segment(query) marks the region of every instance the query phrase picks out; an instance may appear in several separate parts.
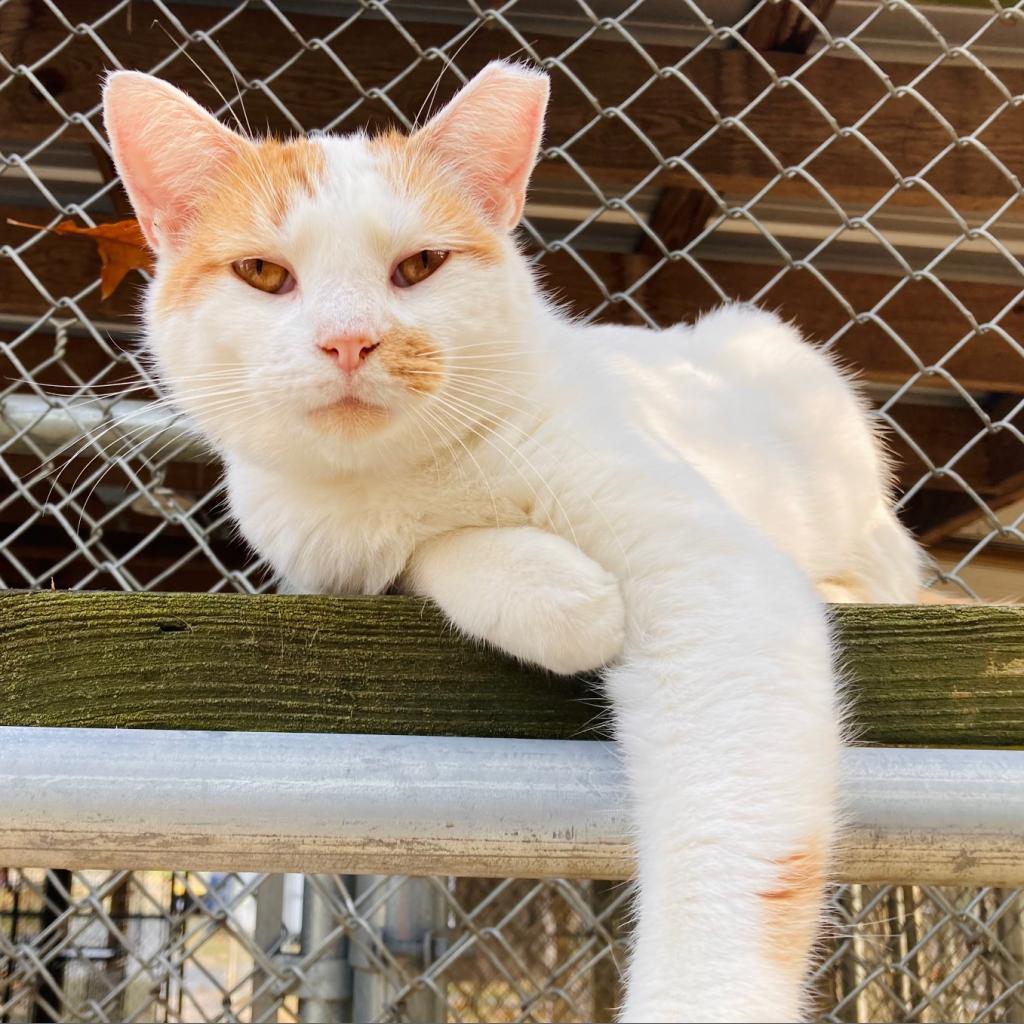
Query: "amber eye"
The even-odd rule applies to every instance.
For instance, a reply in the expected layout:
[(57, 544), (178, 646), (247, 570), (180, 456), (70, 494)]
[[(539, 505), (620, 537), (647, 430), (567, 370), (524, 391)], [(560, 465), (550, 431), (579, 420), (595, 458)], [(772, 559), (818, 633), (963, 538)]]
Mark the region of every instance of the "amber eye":
[(294, 279), (290, 272), (283, 266), (261, 258), (245, 258), (233, 262), (231, 266), (235, 274), (252, 287), (265, 292), (278, 294), (290, 291), (294, 285)]
[(447, 259), (450, 255), (449, 251), (441, 250), (423, 250), (402, 260), (395, 269), (391, 277), (392, 283), (399, 287), (410, 287), (430, 277)]

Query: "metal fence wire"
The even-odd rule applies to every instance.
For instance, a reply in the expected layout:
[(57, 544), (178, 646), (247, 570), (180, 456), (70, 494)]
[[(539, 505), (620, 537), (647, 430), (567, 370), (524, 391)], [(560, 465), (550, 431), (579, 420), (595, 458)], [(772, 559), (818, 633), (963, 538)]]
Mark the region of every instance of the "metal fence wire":
[[(130, 216), (99, 121), (99, 84), (104, 68), (140, 67), (182, 86), (221, 116), (282, 133), (413, 123), (435, 84), (434, 108), (491, 57), (529, 58), (551, 73), (554, 103), (523, 226), (524, 242), (548, 284), (572, 310), (591, 319), (660, 325), (691, 317), (730, 297), (775, 307), (861, 375), (896, 457), (900, 512), (935, 556), (935, 584), (971, 596), (1016, 597), (1024, 564), (1024, 206), (1024, 2), (867, 0), (494, 0), (332, 3), (292, 0), (0, 0), (0, 587), (263, 591), (269, 576), (230, 531), (219, 472), (182, 418), (153, 403), (160, 392), (137, 348), (136, 283), (102, 297), (97, 253), (88, 239), (53, 233), (65, 219), (84, 228)], [(616, 1002), (626, 888), (595, 882), (47, 871), (10, 868), (0, 875), (0, 1020), (148, 1021), (237, 1020), (604, 1020)], [(814, 986), (822, 1020), (1004, 1021), (1024, 1018), (1024, 951), (1017, 891), (851, 886), (839, 891)]]

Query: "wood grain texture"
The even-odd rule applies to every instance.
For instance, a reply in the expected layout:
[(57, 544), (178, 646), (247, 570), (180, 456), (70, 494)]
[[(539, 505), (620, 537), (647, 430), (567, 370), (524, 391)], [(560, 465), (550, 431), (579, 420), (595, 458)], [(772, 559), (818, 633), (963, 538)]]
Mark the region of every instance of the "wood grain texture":
[[(455, 636), (434, 607), (417, 599), (115, 593), (0, 593), (0, 725), (18, 725), (495, 736), (535, 738), (597, 738), (606, 735), (602, 701), (593, 680), (557, 678), (519, 665)], [(987, 747), (1024, 747), (1024, 608), (961, 606), (843, 606), (834, 608), (842, 659), (849, 680), (857, 739), (865, 743)]]
[(579, 700), (587, 694), (586, 683), (522, 671), (506, 658), (454, 636), (436, 609), (420, 599), (326, 597), (42, 592), (0, 596), (0, 724), (286, 731), (547, 737), (572, 737), (585, 727), (595, 711)]
[(802, 0), (800, 4), (787, 0), (761, 5), (744, 29), (743, 35), (752, 46), (763, 51), (778, 51), (801, 54), (805, 53), (818, 34), (817, 26), (809, 14), (824, 25), (836, 0)]

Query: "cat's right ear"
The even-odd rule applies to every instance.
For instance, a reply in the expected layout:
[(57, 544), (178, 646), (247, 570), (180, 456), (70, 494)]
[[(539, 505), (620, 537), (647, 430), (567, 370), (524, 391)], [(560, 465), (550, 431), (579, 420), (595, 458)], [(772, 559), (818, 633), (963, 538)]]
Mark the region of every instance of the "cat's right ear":
[(228, 129), (186, 94), (158, 78), (140, 72), (120, 71), (108, 75), (103, 92), (104, 119), (116, 166), (133, 205), (142, 230), (151, 247), (158, 251), (173, 247), (188, 224), (203, 183), (249, 144), (240, 136)]

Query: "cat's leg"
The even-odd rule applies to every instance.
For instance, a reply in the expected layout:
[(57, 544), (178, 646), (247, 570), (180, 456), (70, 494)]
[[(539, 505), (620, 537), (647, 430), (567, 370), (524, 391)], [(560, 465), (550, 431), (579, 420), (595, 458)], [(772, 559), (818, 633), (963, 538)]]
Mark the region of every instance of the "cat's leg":
[(504, 528), (463, 528), (432, 539), (418, 546), (403, 578), (403, 588), (433, 599), (458, 628), (521, 659), (564, 675), (604, 666), (621, 653), (625, 629), (625, 615), (619, 581), (567, 540), (532, 527)]

